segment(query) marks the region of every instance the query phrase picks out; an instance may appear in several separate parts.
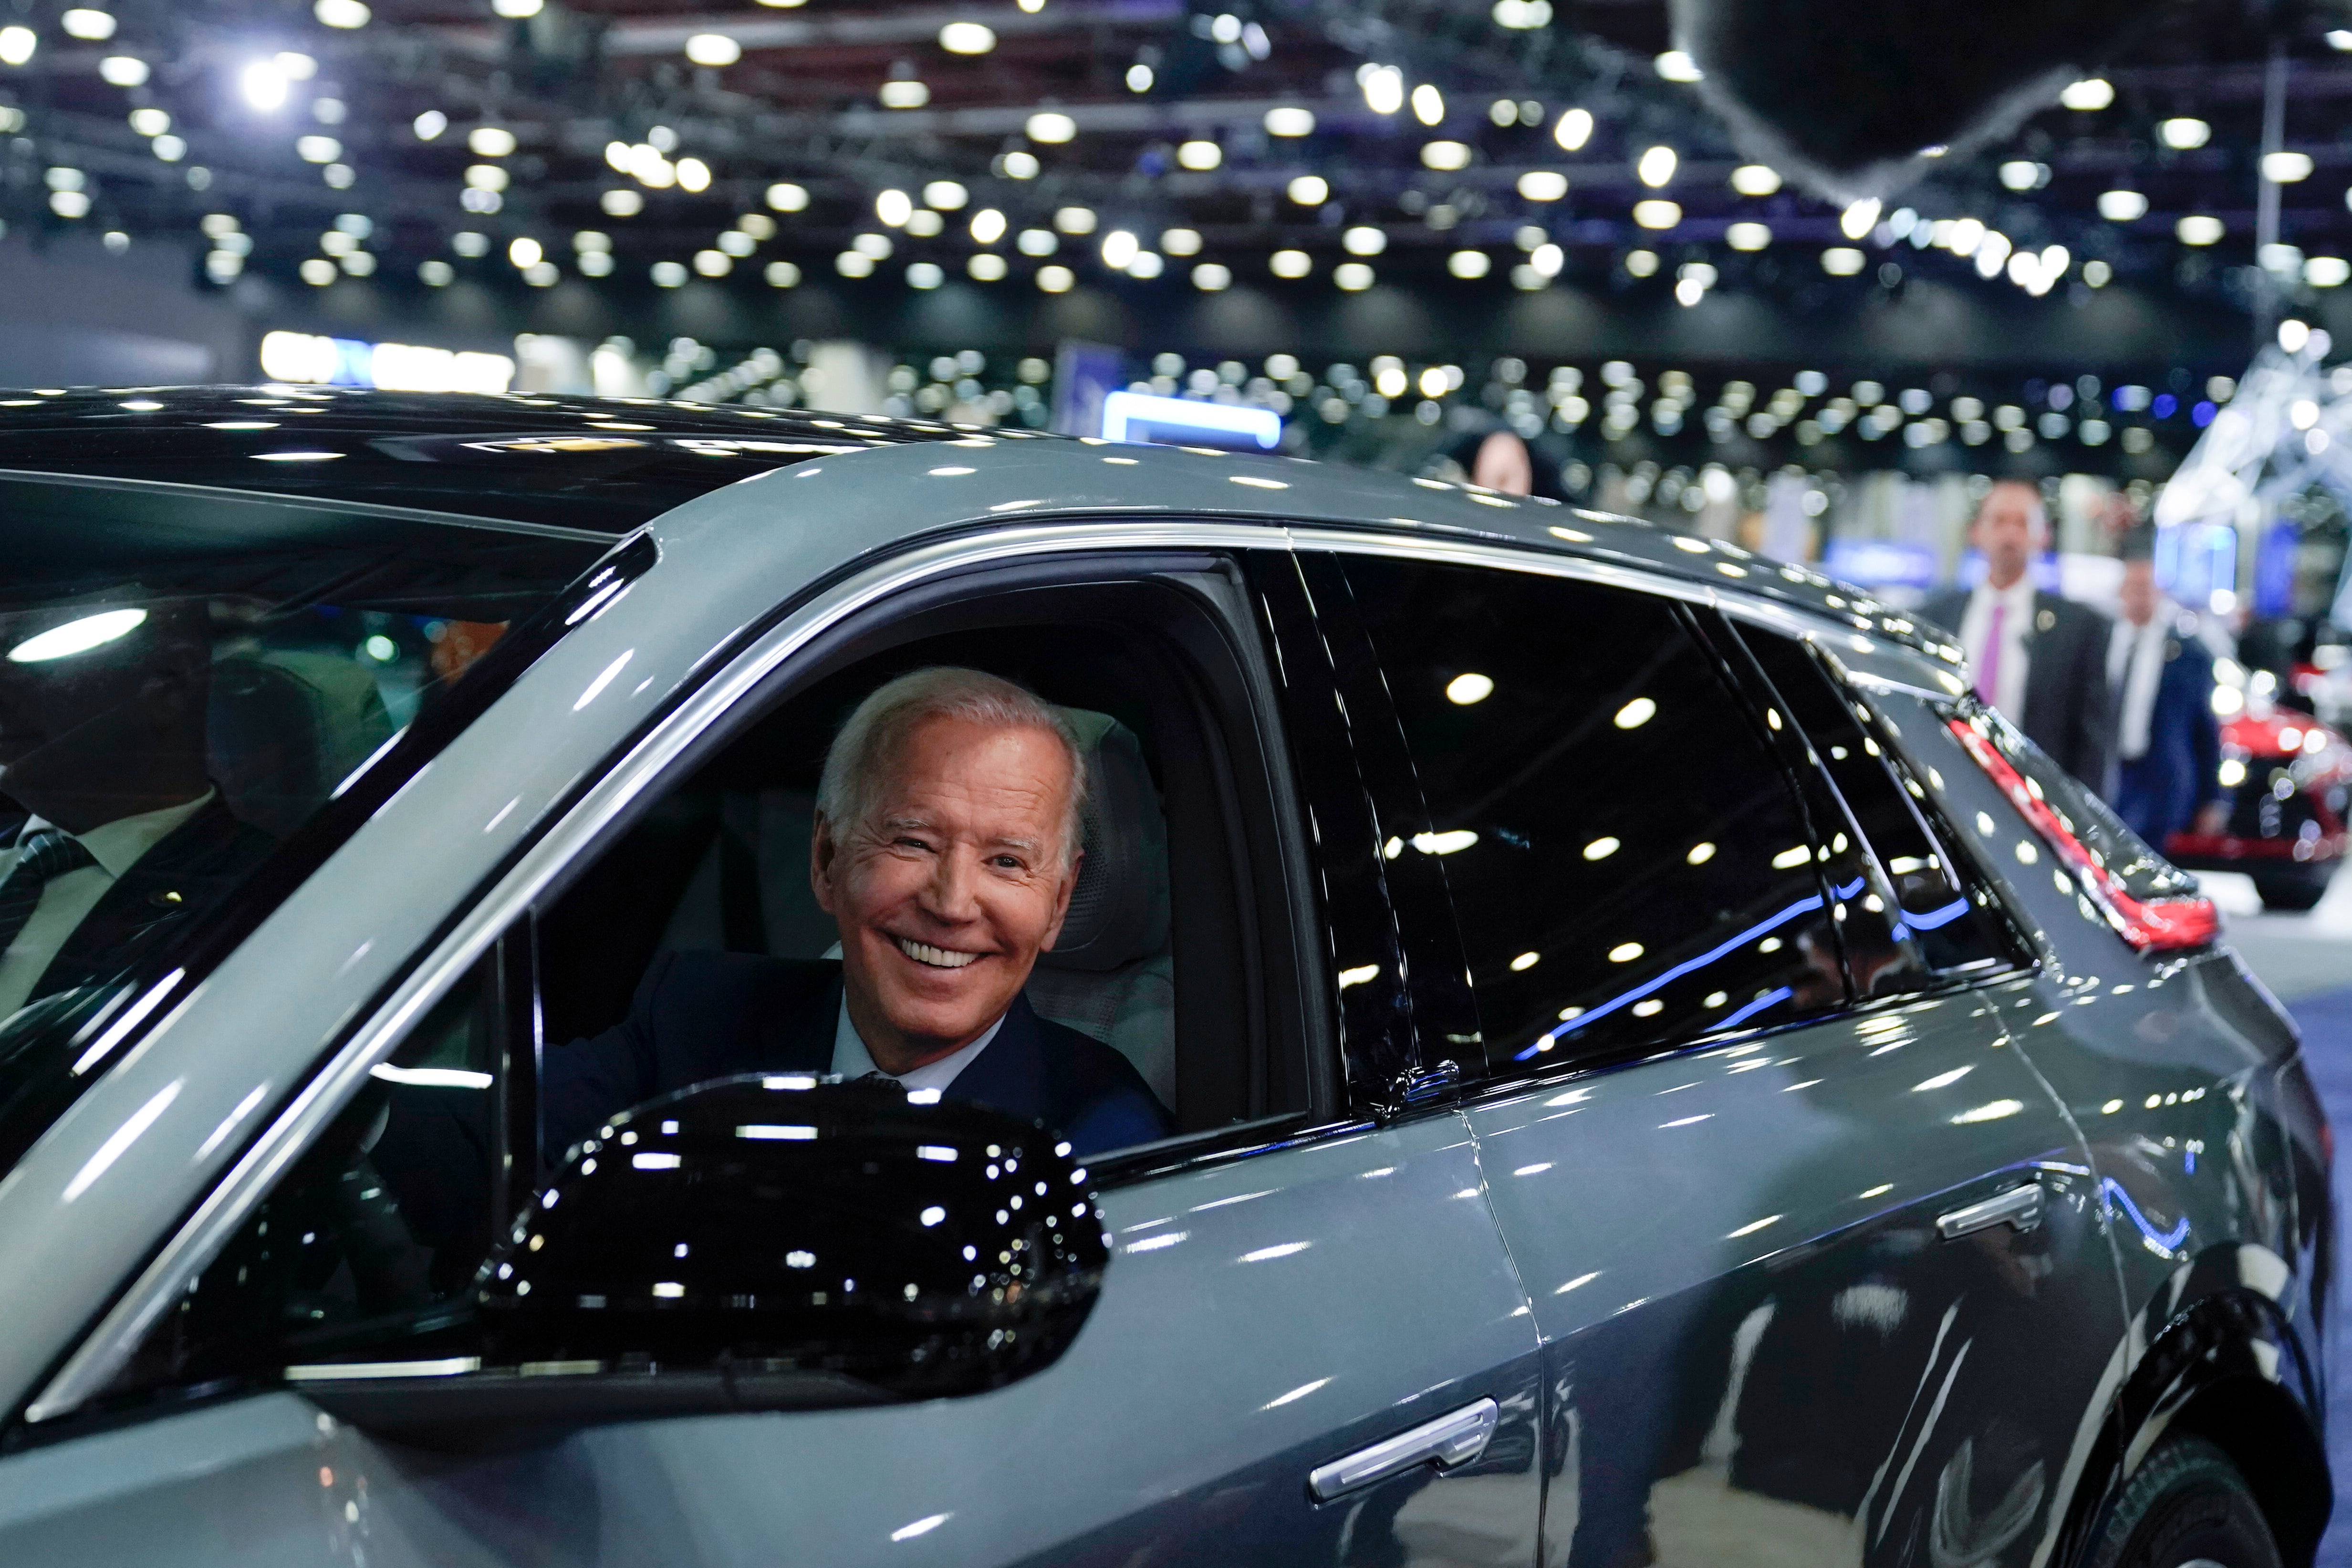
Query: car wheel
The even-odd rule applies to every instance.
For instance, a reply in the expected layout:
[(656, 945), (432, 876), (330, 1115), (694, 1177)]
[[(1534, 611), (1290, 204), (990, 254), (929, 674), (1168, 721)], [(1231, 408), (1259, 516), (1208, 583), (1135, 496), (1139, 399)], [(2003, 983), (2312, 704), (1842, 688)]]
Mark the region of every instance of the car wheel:
[(2327, 885), (2325, 878), (2288, 877), (2257, 877), (2255, 881), (2257, 892), (2266, 909), (2297, 912), (2308, 911), (2319, 904)]
[(2219, 1448), (2200, 1438), (2182, 1434), (2163, 1443), (2144, 1460), (2109, 1507), (2090, 1548), (2082, 1560), (2084, 1568), (2281, 1568), (2281, 1560), (2263, 1514), (2233, 1463)]

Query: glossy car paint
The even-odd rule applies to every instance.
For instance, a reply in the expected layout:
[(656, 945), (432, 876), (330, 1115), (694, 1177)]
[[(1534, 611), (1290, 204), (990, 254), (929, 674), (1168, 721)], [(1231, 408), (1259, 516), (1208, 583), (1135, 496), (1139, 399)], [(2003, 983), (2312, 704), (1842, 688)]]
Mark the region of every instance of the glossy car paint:
[[(218, 1521), (221, 1561), (399, 1561), (391, 1542), (443, 1561), (629, 1560), (582, 1521), (627, 1520), (672, 1561), (807, 1544), (813, 1557), (1058, 1558), (1073, 1533), (1121, 1562), (1147, 1533), (1225, 1559), (1264, 1537), (1287, 1554), (1267, 1561), (1368, 1560), (1388, 1537), (1470, 1562), (1532, 1561), (1527, 1469), (1539, 1392), (1577, 1417), (1547, 1426), (1545, 1541), (1553, 1561), (1580, 1539), (1579, 1518), (1700, 1493), (1710, 1455), (1737, 1491), (1757, 1561), (1802, 1555), (1843, 1498), (1793, 1502), (1767, 1485), (1739, 1486), (1744, 1454), (1809, 1428), (1786, 1391), (1727, 1397), (1745, 1344), (1748, 1390), (1785, 1390), (1770, 1319), (1743, 1336), (1770, 1271), (1769, 1243), (1727, 1234), (1756, 1218), (1787, 1213), (1806, 1238), (1773, 1315), (1876, 1281), (1874, 1237), (1916, 1239), (1918, 1205), (1855, 1213), (1839, 1231), (1847, 1176), (1816, 1176), (1812, 1147), (1781, 1147), (1843, 1109), (1787, 1093), (1801, 1109), (1757, 1110), (1780, 1069), (1717, 1055), (1693, 1089), (1756, 1139), (1687, 1144), (1720, 1190), (1688, 1182), (1663, 1123), (1637, 1108), (1671, 1084), (1651, 1063), (1587, 1113), (1546, 1123), (1541, 1100), (1568, 1087), (1505, 1097), (1105, 1196), (1122, 1243), (1108, 1290), (1071, 1356), (1048, 1375), (969, 1403), (610, 1428), (490, 1463), (383, 1452), (289, 1394), (92, 1433), (0, 1459), (0, 1544), (13, 1558), (93, 1541), (119, 1516), (150, 1521), (121, 1560), (202, 1561), (199, 1534)], [(344, 1088), (493, 932), (447, 941), (369, 1019), (365, 1003), (408, 971), (504, 860), (727, 645), (801, 586), (836, 577), (803, 620), (842, 610), (896, 580), (887, 558), (924, 532), (962, 530), (940, 553), (1203, 541), (1321, 543), (1376, 525), (1421, 549), (1479, 559), (1481, 544), (1531, 546), (1578, 558), (1573, 569), (1756, 611), (1864, 644), (1850, 656), (1897, 671), (1882, 701), (1957, 682), (1948, 664), (1906, 650), (1884, 612), (1842, 601), (1818, 578), (1632, 525), (1447, 488), (1256, 458), (1022, 443), (860, 453), (751, 480), (681, 507), (653, 525), (662, 564), (553, 650), (493, 711), (427, 768), (194, 994), (178, 1000), (0, 1186), (0, 1254), (12, 1261), (0, 1381), (21, 1407), (143, 1261), (243, 1153), (273, 1110), (363, 1018), (337, 1079)], [(2059, 1105), (2091, 1130), (2071, 1151), (2088, 1157), (2112, 1224), (2129, 1223), (2116, 1193), (2144, 1190), (2162, 1228), (2189, 1217), (2198, 1254), (2260, 1275), (2301, 1367), (2317, 1367), (2315, 1295), (2327, 1275), (2319, 1127), (2288, 1036), (2224, 956), (2152, 965), (1999, 861), (2044, 944), (2047, 970), (2003, 1015), (2016, 1043), (1934, 1029), (1839, 1087), (1880, 1114), (1924, 1055), (1970, 1067), (1969, 1078), (2008, 1091), (2027, 1061), (2054, 1087), (2029, 1113), (1969, 1125), (1977, 1181), (2063, 1143)], [(1607, 1350), (1612, 1321), (1577, 1301), (1613, 1268), (1687, 1299), (1653, 1362), (1693, 1325), (1726, 1372), (1701, 1371), (1693, 1396), (1654, 1420), (1687, 1434), (1690, 1410), (1729, 1411), (1679, 1467), (1591, 1501), (1587, 1414), (1643, 1421), (1558, 1382)], [(1507, 1418), (1477, 1474), (1410, 1478), (1318, 1512), (1303, 1502), (1305, 1472), (1320, 1461), (1492, 1393)], [(1589, 1172), (1619, 1174), (1610, 1213), (1563, 1179), (1528, 1208), (1491, 1145), (1598, 1130), (1569, 1154)], [(2114, 1321), (2161, 1327), (2181, 1304), (2189, 1239), (2105, 1278), (2119, 1281)], [(1563, 1207), (1591, 1213), (1603, 1261), (1575, 1267), (1572, 1233), (1517, 1279), (1496, 1238), (1485, 1190), (1517, 1228), (1558, 1225)], [(2053, 1177), (2043, 1241), (1979, 1246), (1995, 1275), (2072, 1244), (2073, 1177)], [(1822, 1166), (1908, 1164), (1908, 1145), (1870, 1130), (1831, 1136)], [(624, 767), (565, 821), (616, 810), (657, 768)], [(1908, 1486), (1873, 1490), (1869, 1518), (1936, 1522)], [(1928, 1206), (1969, 1180), (1961, 1153), (1909, 1178)], [(549, 873), (586, 844), (556, 834), (509, 880)], [(1181, 1362), (1108, 1328), (1206, 1337)], [(1183, 1244), (1137, 1252), (1126, 1228), (1157, 1219), (1184, 1230)], [(1938, 789), (1961, 823), (1976, 782), (1948, 757)], [(1914, 1328), (1959, 1287), (1906, 1281)], [(907, 1472), (909, 1490), (869, 1511), (856, 1500), (876, 1474)], [(1776, 1062), (1800, 1051), (1853, 1058), (1837, 1034), (1749, 1055)], [(1984, 1561), (2038, 1561), (2048, 1519)], [(1994, 856), (2026, 831), (1987, 794)], [(2116, 1375), (2137, 1368), (2150, 1326), (2116, 1335)], [(1150, 519), (1201, 517), (1231, 526), (1162, 528)], [(380, 1516), (399, 1526), (365, 1540), (351, 1531)]]

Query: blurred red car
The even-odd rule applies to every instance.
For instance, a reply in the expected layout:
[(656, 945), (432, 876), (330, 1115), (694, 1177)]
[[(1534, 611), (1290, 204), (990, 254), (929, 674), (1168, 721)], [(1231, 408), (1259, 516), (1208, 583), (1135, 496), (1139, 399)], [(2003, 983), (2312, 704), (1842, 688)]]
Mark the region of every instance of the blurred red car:
[(2260, 703), (2222, 722), (2220, 781), (2229, 794), (2231, 807), (2225, 832), (2216, 835), (2176, 831), (2163, 847), (2167, 857), (2186, 869), (2239, 871), (2250, 874), (2266, 907), (2305, 911), (2318, 903), (2347, 846), (2347, 796), (2352, 794), (2352, 746), (2334, 729), (2304, 713)]

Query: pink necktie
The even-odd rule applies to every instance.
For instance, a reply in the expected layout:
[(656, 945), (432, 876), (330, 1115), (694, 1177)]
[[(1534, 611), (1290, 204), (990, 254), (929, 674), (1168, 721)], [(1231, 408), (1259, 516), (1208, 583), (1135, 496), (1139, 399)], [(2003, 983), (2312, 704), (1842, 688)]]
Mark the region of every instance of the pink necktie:
[(1997, 705), (1998, 676), (2001, 654), (2005, 604), (1997, 600), (1991, 611), (1990, 626), (1982, 657), (1979, 662), (1976, 687), (1977, 695), (1988, 705)]

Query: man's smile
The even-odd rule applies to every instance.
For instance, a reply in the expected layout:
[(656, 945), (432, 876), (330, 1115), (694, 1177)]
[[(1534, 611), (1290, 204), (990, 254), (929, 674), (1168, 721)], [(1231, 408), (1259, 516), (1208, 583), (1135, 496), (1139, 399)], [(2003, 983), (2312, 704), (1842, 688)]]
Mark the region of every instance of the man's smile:
[(957, 969), (970, 965), (984, 955), (975, 953), (955, 951), (895, 936), (892, 939), (902, 953), (918, 963), (935, 968)]

